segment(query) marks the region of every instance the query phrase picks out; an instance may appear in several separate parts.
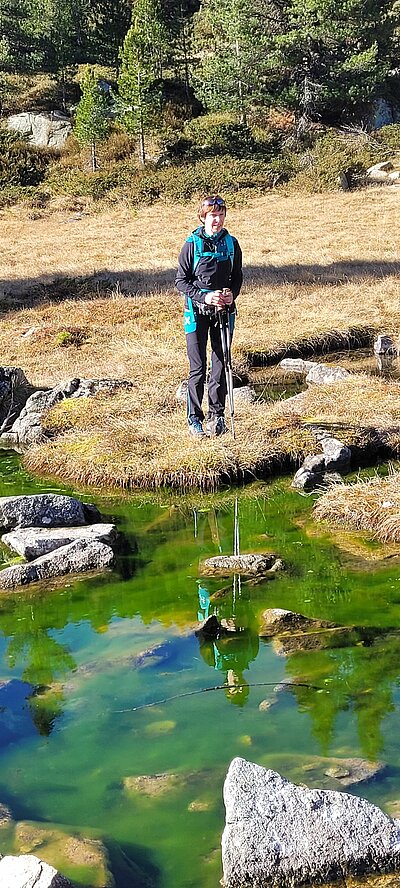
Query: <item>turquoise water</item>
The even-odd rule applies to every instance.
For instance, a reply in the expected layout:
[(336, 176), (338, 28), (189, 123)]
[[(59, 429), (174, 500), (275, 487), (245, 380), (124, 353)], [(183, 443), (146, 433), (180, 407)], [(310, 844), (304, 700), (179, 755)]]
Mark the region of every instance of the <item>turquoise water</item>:
[[(229, 762), (236, 754), (281, 771), (285, 776), (318, 786), (318, 777), (303, 769), (323, 757), (359, 756), (388, 764), (384, 778), (352, 790), (383, 806), (400, 796), (399, 750), (400, 746), (400, 558), (371, 562), (363, 557), (375, 549), (370, 543), (350, 554), (339, 549), (328, 532), (311, 521), (312, 499), (290, 490), (290, 479), (281, 479), (237, 491), (241, 551), (273, 551), (283, 558), (287, 571), (259, 584), (217, 579), (201, 581), (198, 562), (206, 556), (232, 552), (235, 493), (227, 492), (211, 497), (129, 497), (119, 500), (93, 495), (82, 498), (96, 502), (104, 516), (115, 521), (124, 537), (116, 569), (111, 573), (0, 597), (0, 680), (10, 682), (0, 690), (0, 802), (9, 804), (15, 819), (63, 825), (80, 833), (100, 836), (110, 848), (117, 888), (131, 888), (135, 885), (216, 887), (221, 876), (220, 838), (224, 823), (222, 785)], [(282, 607), (356, 628), (344, 643), (330, 649), (286, 653), (275, 643), (258, 638), (259, 618), (266, 607)], [(31, 480), (21, 469), (16, 455), (0, 453), (1, 495), (58, 488)], [(201, 645), (193, 630), (199, 618), (215, 612), (221, 617), (235, 618), (239, 633), (228, 641)], [(155, 797), (126, 790), (124, 778), (167, 773), (179, 778), (165, 794)], [(225, 686), (229, 670), (239, 676), (242, 690), (233, 695)], [(13, 837), (4, 832), (0, 850), (13, 851)], [(140, 867), (140, 874), (133, 880), (129, 861)], [(263, 712), (258, 707), (265, 699), (273, 704)], [(337, 789), (337, 781), (325, 779), (325, 785)]]

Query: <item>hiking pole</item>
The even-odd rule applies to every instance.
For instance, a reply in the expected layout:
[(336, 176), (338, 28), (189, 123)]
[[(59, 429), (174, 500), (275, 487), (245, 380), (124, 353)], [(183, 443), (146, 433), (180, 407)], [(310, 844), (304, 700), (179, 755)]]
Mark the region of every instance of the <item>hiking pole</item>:
[(227, 389), (228, 400), (229, 404), (231, 423), (231, 431), (233, 439), (235, 439), (234, 422), (233, 418), (234, 416), (233, 378), (231, 359), (231, 338), (229, 322), (229, 316), (226, 309), (218, 311), (222, 350)]

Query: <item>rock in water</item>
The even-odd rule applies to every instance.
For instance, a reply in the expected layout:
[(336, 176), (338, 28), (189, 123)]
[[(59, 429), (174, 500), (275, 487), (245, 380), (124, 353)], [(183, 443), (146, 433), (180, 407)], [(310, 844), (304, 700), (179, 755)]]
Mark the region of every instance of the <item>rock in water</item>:
[(0, 861), (0, 885), (4, 888), (72, 888), (71, 882), (57, 872), (54, 868), (33, 855), (10, 856), (3, 857)]
[(11, 530), (17, 527), (52, 527), (85, 525), (101, 519), (98, 510), (92, 505), (88, 506), (69, 496), (58, 494), (35, 494), (15, 496), (0, 497), (0, 527), (6, 530)]
[(400, 870), (400, 821), (391, 818), (366, 800), (341, 792), (310, 789), (290, 783), (277, 772), (269, 770), (240, 758), (234, 758), (229, 768), (224, 787), (224, 797), (226, 809), (226, 824), (222, 839), (222, 855), (225, 888), (245, 888), (267, 886), (278, 888), (293, 888), (298, 885), (327, 883), (351, 875), (396, 871)]
[(78, 539), (87, 539), (95, 540), (112, 545), (115, 541), (117, 534), (115, 525), (111, 524), (96, 523), (85, 526), (49, 528), (20, 528), (3, 535), (1, 541), (29, 561), (36, 559)]
[(13, 565), (0, 571), (0, 589), (12, 589), (32, 583), (70, 574), (76, 574), (87, 571), (107, 569), (114, 564), (114, 554), (110, 546), (95, 540), (80, 539), (61, 547), (31, 562)]

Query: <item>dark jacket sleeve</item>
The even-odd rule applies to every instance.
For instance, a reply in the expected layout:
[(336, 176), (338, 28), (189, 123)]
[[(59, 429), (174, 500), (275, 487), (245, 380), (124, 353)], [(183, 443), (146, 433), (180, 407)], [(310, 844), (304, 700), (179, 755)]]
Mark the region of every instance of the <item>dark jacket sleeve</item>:
[(234, 255), (232, 272), (231, 279), (231, 289), (235, 300), (240, 292), (243, 280), (242, 263), (242, 252), (238, 241), (234, 238)]
[(202, 293), (200, 289), (194, 282), (193, 266), (194, 260), (194, 245), (192, 241), (186, 241), (183, 246), (179, 255), (177, 275), (176, 274), (175, 284), (179, 292), (190, 298), (195, 302), (204, 303), (205, 293)]

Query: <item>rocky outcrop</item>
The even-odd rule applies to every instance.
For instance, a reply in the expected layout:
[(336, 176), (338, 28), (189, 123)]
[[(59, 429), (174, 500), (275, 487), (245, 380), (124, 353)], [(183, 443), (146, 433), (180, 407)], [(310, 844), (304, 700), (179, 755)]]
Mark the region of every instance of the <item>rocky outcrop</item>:
[(35, 494), (4, 497), (0, 497), (0, 528), (8, 531), (17, 528), (50, 527), (63, 527), (84, 525), (100, 520), (100, 514), (95, 506), (91, 504), (87, 505), (72, 497), (60, 494)]
[(111, 545), (115, 542), (117, 534), (115, 525), (109, 524), (96, 523), (91, 525), (78, 527), (40, 528), (30, 527), (22, 529), (17, 529), (1, 536), (2, 542), (27, 560), (31, 561), (49, 553), (78, 539), (96, 540)]
[(58, 111), (53, 111), (48, 113), (23, 112), (18, 114), (12, 115), (7, 119), (7, 128), (25, 136), (30, 143), (38, 147), (49, 147), (57, 149), (62, 149), (72, 129), (72, 122), (70, 118), (62, 114)]
[(0, 588), (13, 590), (18, 587), (68, 574), (77, 574), (82, 572), (99, 570), (111, 567), (114, 561), (114, 553), (110, 546), (94, 540), (80, 539), (27, 563), (13, 565), (0, 571)]
[(226, 823), (222, 839), (222, 857), (225, 888), (239, 888), (266, 885), (284, 888), (305, 884), (321, 884), (344, 879), (348, 876), (400, 870), (400, 821), (392, 819), (366, 800), (340, 792), (312, 789), (292, 784), (275, 771), (265, 769), (237, 757), (232, 761), (224, 784), (224, 797), (226, 809)]
[(224, 576), (238, 573), (251, 576), (258, 575), (263, 575), (283, 569), (283, 563), (277, 556), (271, 553), (255, 554), (250, 553), (239, 555), (222, 555), (213, 557), (205, 560), (200, 566), (200, 571), (202, 575), (208, 575)]
[(27, 400), (19, 414), (9, 429), (1, 434), (1, 439), (11, 445), (27, 445), (41, 441), (47, 435), (42, 426), (42, 418), (51, 408), (60, 401), (69, 398), (78, 398), (94, 396), (98, 391), (112, 393), (121, 388), (130, 388), (133, 384), (127, 380), (109, 379), (87, 379), (73, 378), (59, 384), (51, 389), (34, 391)]
[(30, 854), (26, 854), (19, 856), (5, 856), (0, 861), (0, 884), (6, 888), (73, 888), (72, 883), (58, 872), (55, 868), (49, 865), (35, 856)]

